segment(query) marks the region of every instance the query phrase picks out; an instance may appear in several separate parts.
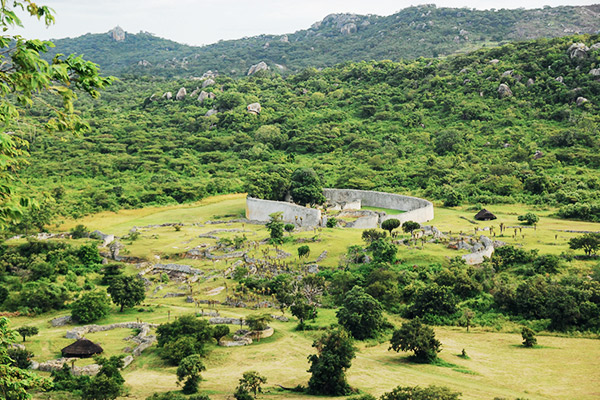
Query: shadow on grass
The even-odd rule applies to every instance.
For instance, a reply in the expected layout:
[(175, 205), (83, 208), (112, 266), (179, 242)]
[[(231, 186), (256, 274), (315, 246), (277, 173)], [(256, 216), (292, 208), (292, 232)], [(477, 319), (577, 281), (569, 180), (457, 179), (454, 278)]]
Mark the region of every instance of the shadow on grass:
[(522, 344), (512, 344), (509, 346), (514, 348), (531, 349), (558, 349), (557, 347), (545, 346), (541, 345), (537, 345), (537, 344), (531, 347), (527, 347)]

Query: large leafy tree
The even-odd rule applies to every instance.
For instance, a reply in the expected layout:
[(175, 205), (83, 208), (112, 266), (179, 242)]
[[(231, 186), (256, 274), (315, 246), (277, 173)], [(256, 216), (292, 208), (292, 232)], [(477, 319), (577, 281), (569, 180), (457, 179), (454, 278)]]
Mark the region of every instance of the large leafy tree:
[(132, 307), (142, 302), (145, 298), (145, 288), (144, 283), (140, 278), (129, 276), (117, 276), (111, 280), (110, 284), (107, 290), (111, 297), (114, 303), (120, 306), (121, 313), (125, 307)]
[[(85, 131), (88, 127), (74, 112), (73, 102), (77, 98), (75, 90), (82, 90), (96, 98), (99, 94), (98, 90), (109, 84), (112, 79), (99, 76), (97, 65), (73, 55), (66, 57), (59, 54), (49, 62), (42, 59), (41, 55), (54, 45), (50, 42), (33, 39), (28, 40), (19, 35), (3, 34), (0, 38), (0, 142), (0, 217), (0, 227), (19, 221), (26, 207), (31, 204), (28, 198), (15, 196), (11, 182), (14, 178), (14, 172), (23, 162), (23, 157), (27, 155), (27, 142), (18, 135), (23, 131), (20, 118), (27, 108), (37, 104), (48, 109), (52, 116), (45, 122), (45, 128), (50, 131)], [(17, 14), (21, 10), (43, 22), (48, 26), (54, 23), (54, 17), (49, 7), (38, 5), (30, 0), (17, 0), (11, 1), (1, 0), (0, 5), (0, 27), (5, 32), (12, 28), (24, 26)], [(60, 106), (54, 101), (50, 97), (59, 97)]]
[(31, 399), (31, 395), (27, 391), (34, 388), (49, 388), (51, 385), (49, 381), (37, 375), (30, 371), (13, 366), (10, 358), (8, 354), (8, 350), (11, 345), (16, 342), (16, 333), (9, 328), (9, 320), (5, 317), (0, 317), (0, 398), (4, 399), (21, 400), (27, 400)]
[(308, 393), (313, 394), (336, 396), (347, 395), (351, 393), (351, 388), (347, 382), (345, 372), (351, 366), (351, 362), (355, 355), (356, 350), (353, 344), (353, 340), (344, 329), (336, 329), (324, 335), (313, 343), (313, 347), (317, 348), (317, 354), (310, 355), (308, 358), (311, 365), (308, 371), (313, 373), (308, 383)]
[(323, 204), (326, 200), (323, 194), (322, 186), (319, 178), (315, 171), (311, 168), (299, 168), (293, 172), (291, 177), (290, 192), (295, 203), (303, 205), (310, 204), (310, 205), (319, 204)]
[(413, 351), (418, 361), (428, 363), (434, 361), (437, 357), (437, 353), (440, 352), (441, 343), (435, 337), (435, 333), (432, 328), (422, 324), (419, 319), (414, 319), (403, 324), (400, 329), (394, 331), (393, 335), (390, 341), (390, 349), (397, 351)]
[(201, 378), (200, 373), (206, 369), (199, 354), (192, 354), (182, 360), (178, 367), (176, 372), (178, 380), (178, 384), (185, 380), (183, 387), (183, 392), (186, 394), (192, 394), (198, 392), (198, 385)]
[(338, 322), (351, 333), (354, 338), (361, 340), (374, 337), (381, 331), (386, 323), (383, 313), (383, 309), (379, 302), (366, 292), (360, 286), (356, 286), (348, 291), (343, 301), (343, 305), (337, 313)]
[(110, 304), (108, 299), (106, 293), (94, 292), (84, 294), (80, 299), (79, 299), (72, 304), (71, 316), (77, 321), (84, 324), (93, 322), (107, 315), (110, 310)]

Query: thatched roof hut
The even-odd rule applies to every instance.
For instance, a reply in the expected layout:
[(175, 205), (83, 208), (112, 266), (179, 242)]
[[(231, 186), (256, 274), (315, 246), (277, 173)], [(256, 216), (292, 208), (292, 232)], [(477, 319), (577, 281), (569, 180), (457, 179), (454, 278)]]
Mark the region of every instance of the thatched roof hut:
[(493, 220), (497, 218), (494, 214), (489, 211), (485, 209), (481, 209), (474, 217), (476, 220), (485, 221)]
[(82, 338), (68, 346), (62, 349), (61, 352), (63, 357), (70, 357), (87, 358), (92, 356), (103, 352), (102, 347), (85, 338)]

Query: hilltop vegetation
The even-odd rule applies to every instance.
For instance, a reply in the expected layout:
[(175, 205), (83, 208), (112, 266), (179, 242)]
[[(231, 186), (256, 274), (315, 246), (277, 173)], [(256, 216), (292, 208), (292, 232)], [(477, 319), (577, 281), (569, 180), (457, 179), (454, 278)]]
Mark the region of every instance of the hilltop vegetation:
[(245, 75), (251, 65), (264, 61), (274, 70), (285, 75), (298, 72), (305, 67), (328, 67), (345, 61), (414, 59), (420, 57), (437, 57), (509, 41), (598, 32), (600, 9), (599, 5), (578, 7), (561, 7), (526, 10), (479, 10), (464, 8), (438, 8), (434, 5), (423, 5), (404, 9), (390, 16), (333, 14), (314, 24), (310, 28), (285, 35), (263, 35), (235, 40), (224, 41), (201, 47), (187, 46), (153, 36), (149, 33), (127, 34), (124, 41), (115, 42), (108, 34), (88, 34), (77, 38), (57, 40), (55, 52), (84, 54), (110, 74), (129, 72), (145, 75), (178, 76), (200, 76), (207, 70), (217, 70), (224, 75), (235, 76)]
[[(324, 186), (381, 190), (416, 194), (451, 206), (466, 202), (483, 204), (524, 202), (563, 207), (563, 216), (597, 221), (600, 181), (598, 176), (600, 136), (599, 128), (600, 83), (596, 74), (600, 65), (599, 35), (521, 42), (440, 60), (421, 58), (413, 61), (345, 63), (321, 72), (311, 68), (285, 79), (264, 71), (240, 80), (222, 76), (204, 90), (217, 96), (199, 102), (194, 95), (179, 101), (162, 98), (163, 93), (186, 87), (189, 94), (200, 82), (154, 78), (124, 78), (106, 91), (98, 103), (83, 98), (79, 107), (93, 128), (89, 133), (67, 140), (45, 135), (23, 134), (31, 143), (31, 162), (21, 175), (26, 186), (52, 195), (34, 215), (38, 220), (55, 212), (76, 216), (92, 212), (196, 200), (210, 194), (242, 192), (258, 177), (264, 186), (287, 178), (296, 167), (310, 166), (317, 171)], [(247, 112), (246, 105), (257, 101), (263, 106), (260, 115)], [(46, 112), (36, 110), (30, 117), (43, 120)], [(578, 53), (573, 43), (582, 43), (583, 55)], [(216, 114), (205, 116), (210, 110), (219, 110)]]

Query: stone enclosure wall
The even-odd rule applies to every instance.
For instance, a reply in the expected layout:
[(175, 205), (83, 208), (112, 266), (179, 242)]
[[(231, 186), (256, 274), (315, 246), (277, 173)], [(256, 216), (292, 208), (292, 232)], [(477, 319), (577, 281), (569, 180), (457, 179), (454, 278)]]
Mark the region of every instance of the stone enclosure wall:
[[(363, 229), (379, 227), (385, 219), (396, 218), (401, 222), (412, 221), (423, 223), (434, 218), (433, 204), (426, 200), (414, 197), (381, 192), (347, 189), (324, 189), (323, 193), (329, 202), (338, 204), (356, 202), (358, 199), (363, 206), (384, 208), (404, 211), (404, 213), (391, 215), (378, 212), (371, 212), (355, 221), (351, 227)], [(246, 203), (246, 217), (251, 220), (268, 221), (269, 215), (275, 212), (283, 212), (283, 221), (297, 224), (303, 227), (323, 226), (326, 221), (321, 215), (321, 210), (299, 206), (292, 203), (264, 200), (248, 197)]]
[(276, 212), (283, 212), (283, 221), (309, 227), (317, 226), (322, 222), (320, 210), (299, 206), (291, 203), (258, 199), (254, 198), (248, 197), (246, 201), (246, 216), (248, 220), (269, 221), (269, 215)]

